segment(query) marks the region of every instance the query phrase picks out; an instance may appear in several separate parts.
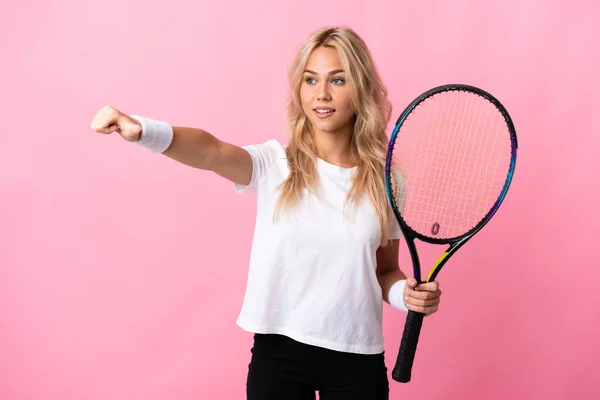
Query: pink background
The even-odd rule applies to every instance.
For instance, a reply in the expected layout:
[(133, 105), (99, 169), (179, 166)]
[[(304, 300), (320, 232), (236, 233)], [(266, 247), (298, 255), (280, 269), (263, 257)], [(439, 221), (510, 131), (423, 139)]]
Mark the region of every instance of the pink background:
[[(599, 399), (600, 308), (597, 295), (598, 263), (592, 256), (592, 242), (598, 231), (598, 131), (597, 124), (600, 59), (600, 5), (591, 1), (348, 1), (301, 2), (263, 1), (37, 1), (3, 2), (0, 8), (0, 39), (2, 63), (0, 190), (0, 398), (4, 400), (243, 399), (252, 336), (235, 325), (244, 290), (254, 219), (255, 196), (235, 194), (231, 184), (216, 176), (180, 165), (119, 139), (91, 132), (89, 125), (96, 111), (105, 104), (179, 125), (198, 126), (239, 145), (287, 138), (281, 129), (287, 85), (286, 68), (295, 50), (309, 33), (322, 25), (349, 24), (367, 40), (390, 91), (396, 117), (413, 97), (434, 85), (459, 82), (477, 85), (497, 95), (513, 116), (521, 144), (514, 183), (495, 219), (445, 267), (438, 279), (444, 292), (440, 312), (425, 321), (411, 384), (391, 383), (391, 399)], [(385, 306), (385, 328), (388, 366), (393, 365), (405, 316)], [(402, 246), (402, 264), (409, 262), (406, 247)]]

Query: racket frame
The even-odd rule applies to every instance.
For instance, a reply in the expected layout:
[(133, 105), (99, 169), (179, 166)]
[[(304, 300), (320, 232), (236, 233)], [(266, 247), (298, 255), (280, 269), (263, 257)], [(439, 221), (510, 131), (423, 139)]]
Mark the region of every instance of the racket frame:
[[(392, 209), (408, 248), (413, 266), (413, 276), (419, 283), (430, 282), (434, 280), (442, 268), (454, 253), (487, 224), (497, 211), (504, 199), (512, 181), (516, 164), (516, 156), (518, 145), (516, 133), (512, 119), (503, 105), (491, 94), (479, 88), (470, 85), (460, 84), (449, 84), (435, 87), (423, 93), (411, 102), (401, 114), (397, 120), (389, 142), (386, 160), (385, 175), (386, 192)], [(447, 91), (468, 91), (483, 97), (493, 104), (502, 114), (507, 125), (511, 141), (511, 156), (509, 169), (506, 180), (498, 198), (486, 215), (470, 230), (462, 235), (452, 238), (433, 238), (420, 234), (408, 226), (404, 221), (394, 199), (391, 182), (392, 156), (398, 134), (406, 119), (417, 106), (428, 98), (435, 95)], [(409, 310), (398, 357), (392, 376), (394, 380), (405, 383), (410, 381), (412, 365), (424, 314)], [(421, 280), (421, 265), (415, 242), (416, 238), (425, 243), (449, 246), (434, 264), (425, 280)]]

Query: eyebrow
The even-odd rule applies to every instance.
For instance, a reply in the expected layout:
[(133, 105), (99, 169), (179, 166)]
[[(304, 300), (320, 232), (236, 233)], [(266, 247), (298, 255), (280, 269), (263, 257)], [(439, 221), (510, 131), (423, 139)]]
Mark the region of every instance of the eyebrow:
[[(342, 69), (338, 69), (329, 72), (329, 75), (334, 75), (339, 73), (343, 73), (345, 71)], [(315, 75), (319, 75), (315, 72), (307, 69), (303, 72), (308, 73)]]

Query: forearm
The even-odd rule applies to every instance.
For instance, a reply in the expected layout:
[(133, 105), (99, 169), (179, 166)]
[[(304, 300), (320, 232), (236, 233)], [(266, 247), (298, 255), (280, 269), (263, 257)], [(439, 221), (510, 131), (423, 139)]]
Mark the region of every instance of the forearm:
[(173, 139), (171, 144), (163, 154), (179, 162), (199, 169), (210, 170), (217, 155), (220, 141), (213, 135), (208, 132), (198, 128), (180, 127), (173, 127)]
[(236, 183), (246, 185), (250, 183), (253, 167), (252, 160), (248, 152), (243, 148), (220, 140), (207, 131), (197, 128), (172, 126), (165, 122), (134, 115), (133, 117), (142, 127), (142, 132), (137, 141), (140, 145), (157, 153), (161, 153), (177, 162), (200, 169), (212, 171), (229, 180)]

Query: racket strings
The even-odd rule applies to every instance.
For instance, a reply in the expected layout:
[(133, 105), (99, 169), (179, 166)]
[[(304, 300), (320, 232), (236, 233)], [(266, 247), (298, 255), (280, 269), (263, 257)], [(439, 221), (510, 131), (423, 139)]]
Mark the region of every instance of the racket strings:
[(494, 105), (482, 97), (468, 92), (445, 92), (430, 97), (416, 107), (404, 122), (398, 134), (392, 157), (393, 192), (396, 198), (396, 204), (402, 206), (401, 213), (404, 220), (412, 229), (424, 235), (437, 238), (450, 238), (462, 235), (478, 224), (490, 210), (501, 192), (508, 173), (510, 161), (510, 139), (506, 122)]
[[(485, 191), (481, 189), (481, 181), (477, 181), (476, 191), (471, 192), (467, 189), (473, 186), (473, 179), (475, 175), (475, 170), (474, 172), (467, 175), (470, 179), (469, 181), (465, 180), (464, 179), (462, 187), (457, 190), (461, 193), (467, 192), (470, 195), (484, 195)], [(469, 149), (468, 143), (461, 143), (461, 152), (459, 157), (462, 161), (459, 170), (465, 170), (465, 160), (470, 155), (466, 154)], [(488, 107), (486, 111), (477, 114), (478, 123), (471, 124), (467, 126), (462, 126), (462, 131), (465, 132), (473, 126), (479, 126), (481, 123), (481, 118), (483, 114), (489, 112), (490, 108)], [(481, 140), (478, 147), (475, 151), (474, 155), (482, 153), (483, 140)], [(467, 225), (474, 226), (478, 221), (474, 221), (473, 218), (466, 218)], [(490, 191), (488, 190), (485, 194), (489, 196), (484, 201), (484, 199), (478, 204), (488, 204)], [(469, 213), (469, 217), (477, 216), (484, 217), (477, 211)], [(473, 108), (473, 104), (476, 98), (475, 96), (470, 96), (471, 100), (471, 111)], [(476, 200), (469, 198), (464, 202), (459, 204), (463, 205)], [(466, 114), (461, 112), (459, 116), (467, 118)], [(467, 135), (462, 135), (465, 141), (469, 139)], [(488, 115), (485, 115), (486, 123), (488, 120)], [(484, 137), (486, 138), (490, 138), (489, 134)], [(483, 124), (484, 127), (487, 124)]]

